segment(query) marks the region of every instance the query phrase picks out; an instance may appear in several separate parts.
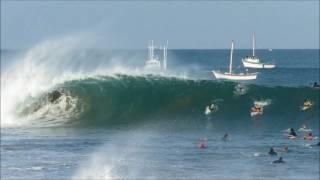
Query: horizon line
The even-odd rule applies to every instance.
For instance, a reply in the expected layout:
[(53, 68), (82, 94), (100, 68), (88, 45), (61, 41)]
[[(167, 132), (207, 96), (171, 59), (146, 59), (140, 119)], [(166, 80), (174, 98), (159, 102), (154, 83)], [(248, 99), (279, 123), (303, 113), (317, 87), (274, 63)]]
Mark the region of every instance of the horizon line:
[[(136, 49), (130, 48), (76, 48), (79, 50), (94, 50), (92, 49), (99, 50), (147, 50), (147, 48), (134, 48)], [(320, 50), (320, 48), (287, 48), (289, 49), (283, 48), (257, 48), (254, 50), (270, 50), (268, 49), (275, 50)], [(168, 50), (230, 50), (230, 48), (168, 48)], [(32, 49), (32, 47), (30, 48), (1, 48), (0, 51), (21, 51), (28, 50)], [(252, 50), (252, 48), (238, 48), (235, 50)]]

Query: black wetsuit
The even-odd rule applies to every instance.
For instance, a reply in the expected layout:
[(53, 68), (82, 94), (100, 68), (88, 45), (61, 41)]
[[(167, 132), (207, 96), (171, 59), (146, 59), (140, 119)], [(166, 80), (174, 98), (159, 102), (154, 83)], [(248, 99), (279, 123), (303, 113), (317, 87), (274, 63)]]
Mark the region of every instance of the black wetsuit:
[(289, 135), (293, 136), (297, 136), (296, 132), (293, 130), (291, 130)]
[(320, 85), (315, 82), (313, 85), (314, 88), (319, 88), (320, 86)]
[(272, 149), (270, 149), (269, 154), (269, 155), (273, 155), (271, 156), (276, 155), (278, 154)]

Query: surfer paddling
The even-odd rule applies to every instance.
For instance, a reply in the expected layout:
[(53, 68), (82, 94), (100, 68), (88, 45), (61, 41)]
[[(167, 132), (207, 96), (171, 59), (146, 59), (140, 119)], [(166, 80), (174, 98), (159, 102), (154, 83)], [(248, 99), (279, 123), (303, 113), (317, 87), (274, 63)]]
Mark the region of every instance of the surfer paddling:
[(222, 139), (224, 141), (229, 141), (230, 139), (228, 133), (225, 133)]
[(272, 156), (276, 156), (278, 154), (274, 151), (273, 147), (271, 147), (268, 153), (268, 154)]
[(304, 140), (313, 140), (314, 138), (312, 133), (311, 132), (307, 133), (304, 137)]
[(63, 94), (63, 93), (57, 90), (53, 90), (55, 91), (49, 92), (47, 97), (48, 97), (49, 102), (53, 103), (59, 99)]
[(284, 152), (289, 152), (289, 150), (288, 146), (284, 146), (283, 151)]
[(251, 109), (251, 113), (250, 114), (251, 116), (262, 115), (263, 113), (263, 107), (257, 104), (255, 104)]
[(297, 135), (294, 129), (292, 128), (290, 128), (290, 131), (288, 135), (288, 138), (293, 139), (294, 139), (298, 136)]
[(207, 147), (206, 144), (206, 139), (200, 139), (198, 145), (199, 149), (205, 149)]
[(313, 104), (312, 103), (309, 99), (305, 99), (302, 108), (301, 106), (301, 110), (303, 110), (303, 111), (308, 109), (312, 107)]
[(315, 88), (320, 88), (320, 85), (316, 82), (315, 81), (312, 87)]
[(253, 106), (255, 107), (252, 107), (251, 111), (254, 112), (262, 112), (263, 110), (261, 106), (257, 105)]

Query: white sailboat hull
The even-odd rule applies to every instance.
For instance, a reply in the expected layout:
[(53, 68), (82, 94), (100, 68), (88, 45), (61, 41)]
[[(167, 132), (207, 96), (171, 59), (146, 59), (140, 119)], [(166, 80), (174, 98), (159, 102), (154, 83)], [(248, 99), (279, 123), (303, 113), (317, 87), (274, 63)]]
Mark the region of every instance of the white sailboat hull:
[(244, 66), (244, 67), (249, 68), (251, 68), (264, 69), (262, 68), (266, 69), (275, 68), (275, 65), (274, 64), (270, 64), (260, 63), (249, 62), (243, 59), (242, 58), (242, 62)]
[(161, 70), (161, 63), (160, 61), (155, 59), (150, 59), (152, 60), (147, 60), (145, 64), (145, 67), (143, 67), (147, 70)]
[(214, 75), (216, 78), (217, 79), (237, 80), (255, 80), (257, 76), (257, 73), (243, 74), (245, 73), (236, 74), (224, 73), (216, 71), (212, 71)]

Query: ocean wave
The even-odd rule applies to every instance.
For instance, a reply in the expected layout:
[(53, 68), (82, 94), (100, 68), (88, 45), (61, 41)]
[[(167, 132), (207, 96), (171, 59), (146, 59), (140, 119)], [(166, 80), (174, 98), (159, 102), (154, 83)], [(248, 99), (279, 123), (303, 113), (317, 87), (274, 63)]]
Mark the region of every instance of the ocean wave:
[[(26, 98), (19, 106), (17, 113), (20, 118), (26, 117), (33, 124), (48, 125), (96, 126), (105, 126), (142, 123), (151, 120), (170, 119), (195, 120), (204, 119), (208, 118), (204, 113), (205, 108), (212, 103), (218, 104), (219, 108), (214, 113), (210, 114), (209, 118), (222, 119), (229, 122), (242, 121), (247, 121), (252, 118), (250, 116), (250, 110), (255, 102), (268, 102), (268, 106), (265, 106), (262, 118), (270, 118), (270, 123), (280, 121), (288, 122), (305, 114), (311, 115), (311, 119), (316, 119), (318, 114), (319, 90), (306, 87), (272, 87), (253, 85), (243, 85), (247, 91), (242, 94), (237, 93), (237, 89), (239, 84), (231, 82), (220, 82), (216, 81), (183, 79), (172, 77), (154, 76), (150, 75), (140, 76), (135, 76), (118, 74), (111, 76), (96, 76), (89, 78), (76, 79), (59, 84), (39, 96)], [(306, 97), (314, 102), (313, 108), (306, 111), (301, 111), (300, 107)], [(56, 89), (63, 94), (54, 102), (48, 101), (48, 94)]]

